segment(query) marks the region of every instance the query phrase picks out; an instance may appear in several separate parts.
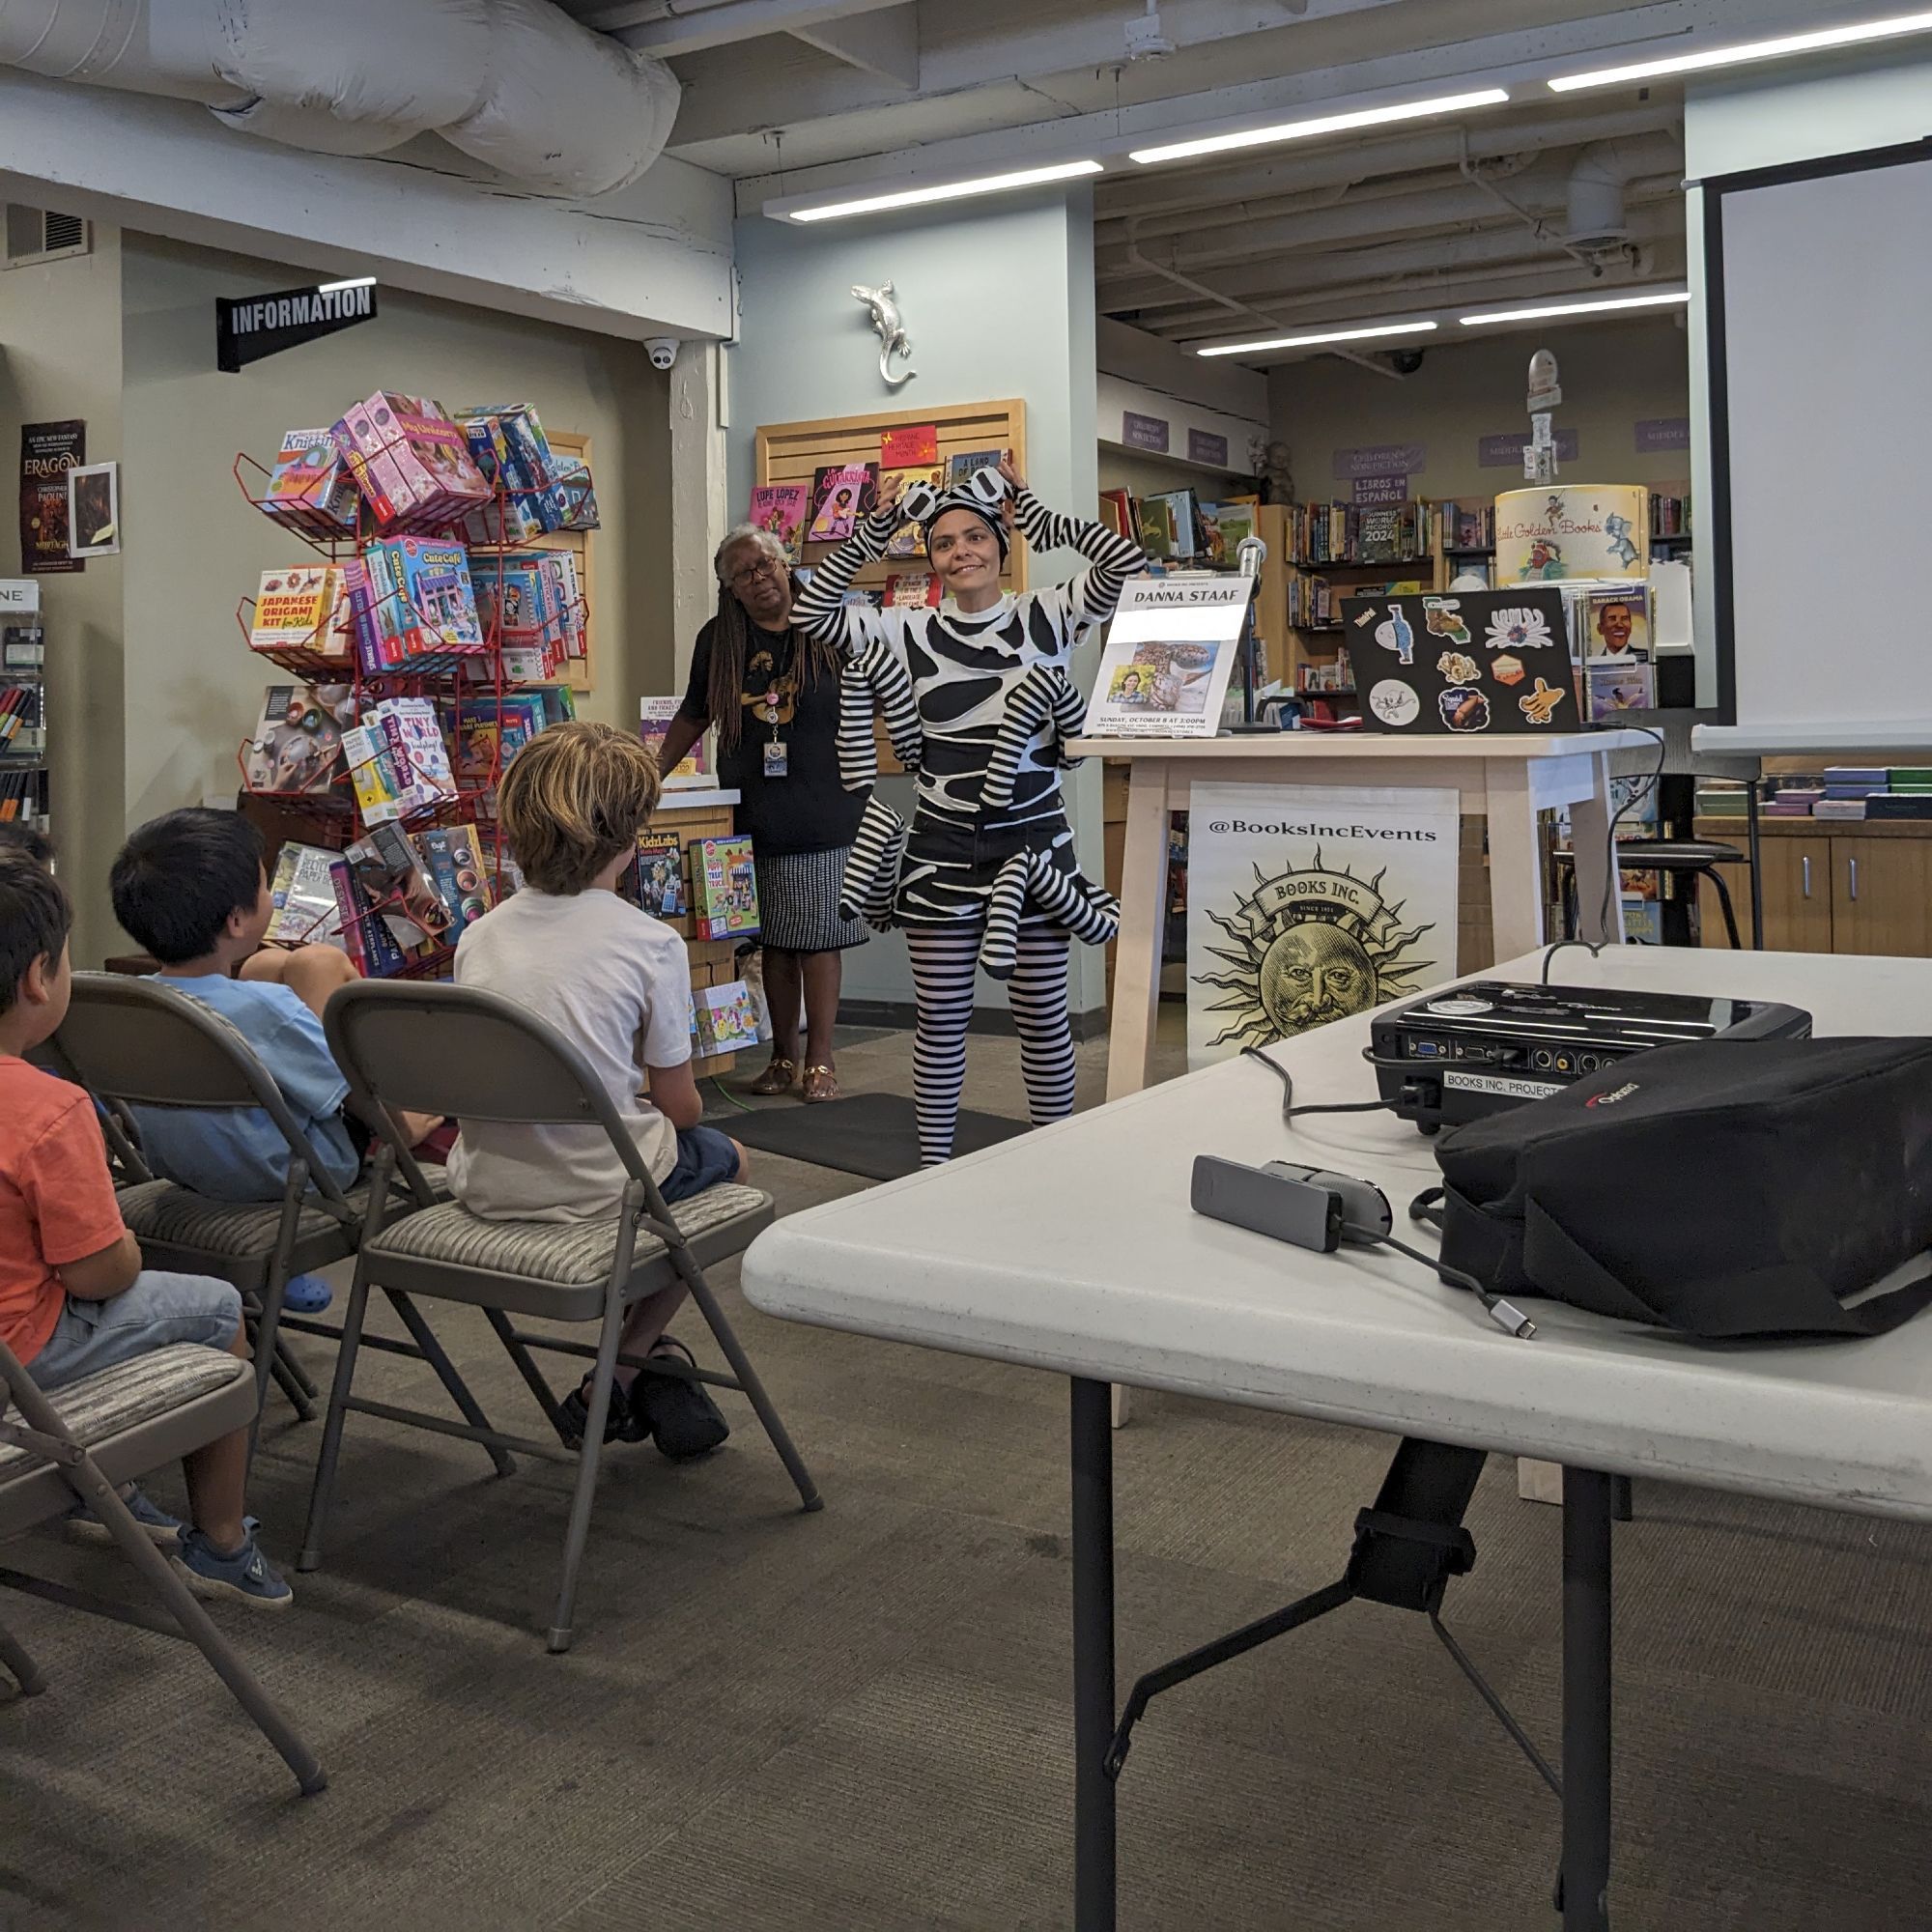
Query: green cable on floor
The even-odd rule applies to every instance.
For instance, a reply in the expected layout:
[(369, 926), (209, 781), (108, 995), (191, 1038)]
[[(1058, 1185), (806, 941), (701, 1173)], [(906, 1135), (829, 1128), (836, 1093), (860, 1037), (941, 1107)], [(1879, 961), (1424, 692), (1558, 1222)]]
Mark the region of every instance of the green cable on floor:
[(740, 1112), (754, 1113), (760, 1110), (752, 1107), (740, 1100), (725, 1088), (720, 1076), (713, 1075), (707, 1077), (710, 1084), (721, 1097), (731, 1107)]

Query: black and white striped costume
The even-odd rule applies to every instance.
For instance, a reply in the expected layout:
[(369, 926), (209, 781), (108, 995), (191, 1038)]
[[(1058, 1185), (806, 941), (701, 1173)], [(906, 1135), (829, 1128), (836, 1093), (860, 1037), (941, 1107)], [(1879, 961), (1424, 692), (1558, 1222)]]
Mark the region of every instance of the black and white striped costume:
[(1067, 584), (1005, 598), (984, 611), (965, 613), (954, 605), (881, 611), (842, 601), (857, 571), (882, 554), (899, 520), (894, 512), (875, 513), (818, 567), (793, 612), (797, 625), (839, 646), (846, 661), (839, 737), (841, 779), (853, 790), (870, 786), (877, 777), (871, 717), (883, 714), (896, 755), (916, 777), (917, 808), (909, 828), (874, 795), (857, 835), (840, 904), (907, 929), (920, 1013), (915, 1061), (923, 1156), (930, 1161), (950, 1154), (976, 962), (1009, 982), (1035, 1124), (1065, 1116), (1072, 1104), (1072, 1053), (1065, 986), (1068, 934), (1097, 945), (1112, 937), (1119, 905), (1078, 869), (1061, 790), (1065, 740), (1077, 734), (1085, 708), (1067, 673), (1074, 647), (1114, 611), (1126, 579), (1146, 566), (1139, 547), (1097, 525), (1055, 514), (1023, 490), (1014, 498), (1015, 522), (1036, 551), (1072, 547), (1088, 563)]

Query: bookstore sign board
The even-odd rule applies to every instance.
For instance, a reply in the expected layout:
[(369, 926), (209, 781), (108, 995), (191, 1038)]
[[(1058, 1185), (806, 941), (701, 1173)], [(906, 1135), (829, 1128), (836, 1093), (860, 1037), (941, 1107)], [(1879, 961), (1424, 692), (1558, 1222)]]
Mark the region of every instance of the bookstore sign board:
[(1086, 736), (1117, 738), (1192, 738), (1216, 736), (1239, 650), (1243, 624), (1255, 581), (1246, 577), (1170, 576), (1129, 580), (1112, 621), (1084, 727)]
[(234, 374), (253, 362), (375, 318), (377, 311), (377, 290), (372, 278), (309, 286), (239, 299), (219, 298), (215, 300), (217, 369)]
[(1191, 1069), (1361, 1012), (1454, 978), (1458, 933), (1460, 865), (1459, 797), (1453, 788), (1292, 786), (1194, 782), (1189, 797), (1187, 909), (1187, 1037)]

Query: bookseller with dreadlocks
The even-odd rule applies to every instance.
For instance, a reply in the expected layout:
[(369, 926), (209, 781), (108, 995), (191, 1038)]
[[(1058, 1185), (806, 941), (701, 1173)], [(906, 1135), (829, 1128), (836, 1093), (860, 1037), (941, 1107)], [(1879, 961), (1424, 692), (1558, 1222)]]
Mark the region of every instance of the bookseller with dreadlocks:
[[(713, 558), (719, 584), (718, 613), (697, 634), (688, 691), (663, 746), (663, 768), (668, 774), (710, 724), (717, 724), (719, 782), (741, 793), (735, 826), (753, 838), (764, 953), (764, 983), (774, 1030), (772, 1059), (750, 1091), (766, 1095), (786, 1093), (801, 1082), (809, 1103), (838, 1097), (832, 1034), (838, 1007), (842, 952), (867, 938), (864, 921), (839, 917), (838, 905), (846, 860), (867, 800), (842, 786), (838, 753), (841, 667), (836, 645), (813, 639), (791, 621), (798, 586), (782, 545), (768, 531), (745, 524), (728, 533)], [(803, 1053), (798, 1032), (801, 1001), (805, 1011)]]

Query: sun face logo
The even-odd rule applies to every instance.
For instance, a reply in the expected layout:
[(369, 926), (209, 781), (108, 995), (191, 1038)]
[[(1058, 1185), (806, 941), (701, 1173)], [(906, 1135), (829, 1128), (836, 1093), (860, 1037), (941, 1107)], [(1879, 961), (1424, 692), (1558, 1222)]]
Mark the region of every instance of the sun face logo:
[(1229, 1016), (1211, 1046), (1264, 1044), (1367, 1009), (1414, 988), (1413, 978), (1435, 962), (1411, 956), (1413, 948), (1433, 924), (1403, 927), (1403, 902), (1389, 904), (1378, 893), (1385, 871), (1365, 882), (1347, 870), (1326, 870), (1319, 847), (1309, 868), (1266, 876), (1257, 866), (1255, 891), (1237, 897), (1232, 916), (1208, 908), (1208, 916), (1235, 944), (1208, 949), (1212, 956), (1228, 962), (1229, 970), (1195, 975), (1195, 982), (1225, 993), (1206, 1009)]

